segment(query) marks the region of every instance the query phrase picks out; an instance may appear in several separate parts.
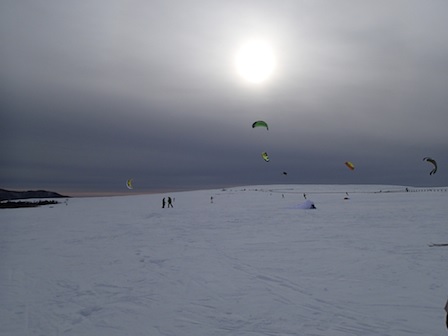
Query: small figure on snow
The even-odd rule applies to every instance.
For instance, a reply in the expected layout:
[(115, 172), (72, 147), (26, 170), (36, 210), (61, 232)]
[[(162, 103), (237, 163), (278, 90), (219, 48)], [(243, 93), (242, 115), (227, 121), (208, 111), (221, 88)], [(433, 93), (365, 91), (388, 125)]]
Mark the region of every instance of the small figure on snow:
[(444, 308), (447, 314), (446, 319), (446, 326), (448, 330), (448, 299), (445, 306), (445, 308)]

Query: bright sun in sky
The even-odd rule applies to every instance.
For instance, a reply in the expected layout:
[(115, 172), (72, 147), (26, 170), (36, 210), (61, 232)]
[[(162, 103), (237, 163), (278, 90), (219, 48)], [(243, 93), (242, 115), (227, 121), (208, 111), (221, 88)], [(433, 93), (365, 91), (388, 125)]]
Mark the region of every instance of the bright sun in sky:
[(248, 42), (240, 47), (235, 56), (235, 63), (238, 74), (247, 81), (256, 84), (264, 82), (271, 76), (274, 71), (276, 66), (276, 62), (273, 50), (271, 46), (266, 42), (257, 40)]

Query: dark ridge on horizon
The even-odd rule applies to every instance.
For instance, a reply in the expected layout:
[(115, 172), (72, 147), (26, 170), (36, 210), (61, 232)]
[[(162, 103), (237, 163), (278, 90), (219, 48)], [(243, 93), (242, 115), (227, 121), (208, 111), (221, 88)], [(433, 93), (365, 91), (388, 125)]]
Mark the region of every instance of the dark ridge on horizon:
[(9, 200), (29, 199), (36, 198), (36, 199), (43, 198), (68, 198), (71, 196), (66, 196), (55, 192), (43, 190), (37, 190), (19, 191), (15, 191), (0, 189), (0, 201)]

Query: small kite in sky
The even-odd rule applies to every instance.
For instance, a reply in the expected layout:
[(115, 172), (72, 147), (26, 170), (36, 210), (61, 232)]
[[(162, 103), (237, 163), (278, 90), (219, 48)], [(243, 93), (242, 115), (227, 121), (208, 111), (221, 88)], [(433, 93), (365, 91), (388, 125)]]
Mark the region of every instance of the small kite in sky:
[(252, 128), (261, 127), (265, 127), (268, 131), (268, 125), (265, 121), (259, 120), (260, 121), (256, 121), (252, 124)]
[(422, 159), (424, 160), (422, 161), (426, 161), (432, 163), (434, 167), (432, 171), (428, 174), (432, 175), (436, 173), (437, 171), (437, 162), (433, 159), (429, 157), (426, 157)]
[(262, 158), (267, 162), (271, 161), (270, 160), (268, 154), (266, 152), (262, 152), (264, 153), (261, 153)]
[(346, 161), (345, 164), (350, 170), (354, 170), (355, 168), (354, 164), (352, 162), (348, 161)]
[(128, 179), (126, 183), (127, 188), (129, 189), (133, 189), (133, 187), (132, 183), (133, 179), (131, 178), (132, 179)]

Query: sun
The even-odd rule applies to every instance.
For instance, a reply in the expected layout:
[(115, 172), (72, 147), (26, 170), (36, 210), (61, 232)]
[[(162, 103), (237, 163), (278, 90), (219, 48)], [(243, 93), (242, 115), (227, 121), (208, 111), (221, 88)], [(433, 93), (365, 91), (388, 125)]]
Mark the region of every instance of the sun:
[(266, 42), (259, 40), (253, 40), (242, 45), (235, 55), (235, 64), (237, 72), (242, 78), (251, 83), (257, 84), (265, 82), (273, 73), (276, 67), (276, 62), (274, 53), (272, 47)]

